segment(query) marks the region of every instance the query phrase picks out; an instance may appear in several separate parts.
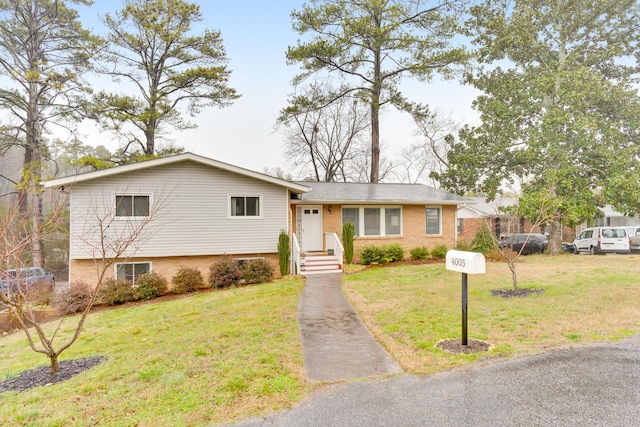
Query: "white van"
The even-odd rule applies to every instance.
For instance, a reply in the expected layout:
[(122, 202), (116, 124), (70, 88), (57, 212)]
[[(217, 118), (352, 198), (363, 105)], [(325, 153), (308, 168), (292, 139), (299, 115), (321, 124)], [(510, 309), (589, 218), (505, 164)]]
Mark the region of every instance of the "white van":
[(626, 254), (630, 253), (630, 240), (624, 227), (591, 227), (583, 230), (574, 241), (575, 253), (585, 252), (593, 254), (606, 253), (622, 253)]

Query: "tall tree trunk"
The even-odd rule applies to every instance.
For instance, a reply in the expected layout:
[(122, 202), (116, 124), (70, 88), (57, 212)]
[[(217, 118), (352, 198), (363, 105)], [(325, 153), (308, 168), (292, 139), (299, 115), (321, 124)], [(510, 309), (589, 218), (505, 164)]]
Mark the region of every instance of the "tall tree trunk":
[(148, 127), (144, 132), (146, 141), (145, 140), (145, 145), (144, 150), (146, 155), (151, 155), (155, 153), (155, 124), (151, 123)]
[(43, 238), (41, 237), (43, 220), (43, 212), (42, 195), (38, 189), (39, 183), (35, 182), (33, 183), (34, 189), (31, 197), (32, 221), (33, 232), (34, 238), (32, 244), (32, 260), (33, 266), (44, 268), (45, 266)]
[(371, 109), (371, 166), (370, 183), (378, 183), (379, 181), (380, 146), (379, 119), (379, 106), (372, 102)]
[(549, 246), (550, 252), (552, 256), (558, 255), (561, 251), (561, 229), (562, 225), (558, 214), (554, 214), (553, 218), (550, 223), (551, 227), (549, 239)]
[(382, 84), (381, 63), (381, 56), (380, 49), (377, 49), (374, 53), (374, 71), (373, 84), (371, 96), (371, 166), (370, 183), (379, 183), (380, 144), (379, 113)]

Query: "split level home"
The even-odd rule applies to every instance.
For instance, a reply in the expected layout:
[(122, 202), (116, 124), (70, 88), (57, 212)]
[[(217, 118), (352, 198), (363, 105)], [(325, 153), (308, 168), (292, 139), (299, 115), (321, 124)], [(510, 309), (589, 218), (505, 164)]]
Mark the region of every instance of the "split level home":
[[(278, 269), (277, 247), (279, 234), (284, 230), (290, 237), (292, 253), (291, 268), (295, 274), (309, 269), (311, 255), (332, 252), (335, 260), (329, 268), (340, 270), (342, 263), (341, 229), (344, 223), (350, 220), (356, 227), (356, 249), (369, 244), (399, 243), (407, 250), (420, 246), (433, 247), (442, 243), (452, 248), (456, 240), (456, 214), (458, 206), (470, 200), (419, 184), (383, 184), (291, 182), (190, 153), (176, 155), (47, 181), (43, 185), (70, 198), (70, 243), (69, 280), (96, 284), (96, 268), (104, 257), (112, 257), (133, 235), (133, 239), (114, 265), (111, 275), (132, 280), (142, 273), (157, 272), (170, 280), (180, 266), (197, 267), (206, 278), (210, 264), (224, 254), (241, 261), (253, 258), (264, 258)], [(134, 233), (144, 222), (145, 226), (140, 236)]]

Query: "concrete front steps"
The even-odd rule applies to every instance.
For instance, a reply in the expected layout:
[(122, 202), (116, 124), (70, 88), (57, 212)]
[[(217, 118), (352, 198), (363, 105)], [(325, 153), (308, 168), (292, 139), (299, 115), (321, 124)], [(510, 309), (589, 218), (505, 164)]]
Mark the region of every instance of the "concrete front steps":
[(312, 254), (305, 254), (301, 259), (301, 270), (300, 274), (304, 276), (331, 273), (342, 273), (342, 266), (338, 259), (335, 255), (330, 255), (322, 253), (314, 253)]

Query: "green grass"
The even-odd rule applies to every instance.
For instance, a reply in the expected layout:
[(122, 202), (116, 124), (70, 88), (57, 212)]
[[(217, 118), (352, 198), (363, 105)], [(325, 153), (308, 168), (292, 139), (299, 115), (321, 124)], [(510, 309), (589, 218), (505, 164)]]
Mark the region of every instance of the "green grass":
[[(84, 426), (96, 423), (109, 426), (208, 425), (290, 406), (308, 393), (303, 376), (303, 361), (296, 315), (298, 301), (303, 281), (290, 279), (257, 286), (201, 294), (176, 300), (91, 314), (80, 340), (61, 356), (61, 361), (100, 354), (108, 358), (105, 362), (66, 382), (23, 392), (0, 394), (0, 419), (3, 426), (21, 425), (44, 426)], [(24, 370), (47, 364), (47, 359), (31, 351), (22, 333), (0, 339), (1, 368), (0, 379), (14, 377)], [(72, 331), (71, 322), (62, 327), (66, 335)]]
[[(68, 381), (23, 392), (0, 394), (0, 423), (4, 426), (83, 426), (94, 424), (112, 426), (194, 426), (211, 425), (256, 416), (291, 406), (309, 394), (312, 387), (305, 382), (296, 308), (304, 282), (293, 278), (262, 285), (205, 293), (175, 300), (91, 314), (80, 340), (61, 356), (61, 360), (102, 355), (108, 360)], [(521, 288), (543, 288), (545, 293), (524, 298), (503, 299), (491, 296), (490, 290), (511, 288), (510, 273), (505, 264), (487, 263), (487, 275), (469, 275), (469, 338), (482, 339), (494, 345), (487, 354), (451, 355), (435, 347), (437, 341), (461, 336), (460, 293), (461, 274), (445, 270), (444, 264), (375, 268), (344, 276), (343, 290), (370, 329), (408, 373), (427, 373), (467, 365), (474, 362), (534, 353), (596, 340), (613, 341), (640, 332), (640, 256), (526, 256), (518, 267)], [(0, 380), (13, 377), (28, 369), (47, 364), (46, 358), (31, 351), (22, 333), (0, 339)], [(64, 335), (73, 332), (71, 322), (62, 327)]]
[(461, 274), (445, 270), (444, 265), (430, 265), (372, 269), (345, 277), (343, 286), (348, 297), (364, 321), (379, 340), (408, 372), (426, 373), (467, 364), (480, 359), (514, 356), (545, 351), (550, 348), (596, 340), (614, 340), (640, 332), (640, 257), (636, 256), (527, 256), (518, 266), (519, 288), (543, 288), (545, 293), (524, 298), (505, 299), (492, 296), (490, 290), (512, 288), (510, 272), (505, 263), (487, 263), (487, 275), (469, 275), (468, 320), (468, 337), (488, 341), (494, 347), (487, 353), (464, 355), (449, 355), (435, 346), (442, 339), (461, 338)]

